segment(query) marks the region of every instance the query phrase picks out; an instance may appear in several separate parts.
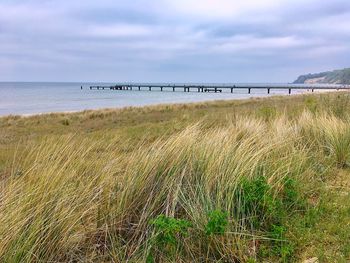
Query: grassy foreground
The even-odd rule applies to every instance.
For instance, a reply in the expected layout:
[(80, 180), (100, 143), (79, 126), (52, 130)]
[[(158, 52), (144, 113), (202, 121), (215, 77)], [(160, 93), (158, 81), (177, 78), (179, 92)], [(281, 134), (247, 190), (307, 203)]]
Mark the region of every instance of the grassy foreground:
[(334, 93), (194, 104), (93, 111), (68, 114), (52, 114), (28, 117), (11, 116), (0, 118), (0, 170), (1, 182), (0, 209), (0, 262), (298, 262), (315, 257), (321, 262), (350, 262), (350, 96), (346, 93)]

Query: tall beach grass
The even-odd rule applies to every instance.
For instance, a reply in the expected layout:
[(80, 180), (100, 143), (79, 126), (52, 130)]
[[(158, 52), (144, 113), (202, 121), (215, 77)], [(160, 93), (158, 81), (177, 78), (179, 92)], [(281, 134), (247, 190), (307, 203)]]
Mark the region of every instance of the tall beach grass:
[(350, 124), (347, 116), (340, 116), (326, 110), (311, 111), (306, 109), (297, 117), (291, 118), (282, 112), (267, 116), (227, 115), (221, 125), (213, 125), (205, 118), (189, 124), (168, 136), (159, 136), (151, 141), (142, 140), (126, 151), (122, 149), (127, 142), (121, 143), (119, 135), (112, 132), (98, 138), (69, 135), (48, 135), (29, 144), (9, 157), (1, 181), (0, 226), (0, 262), (236, 262), (287, 261), (293, 260), (297, 248), (290, 230), (289, 219), (296, 216), (303, 218), (318, 205), (313, 201), (315, 189), (324, 174), (331, 169), (346, 169), (350, 163)]

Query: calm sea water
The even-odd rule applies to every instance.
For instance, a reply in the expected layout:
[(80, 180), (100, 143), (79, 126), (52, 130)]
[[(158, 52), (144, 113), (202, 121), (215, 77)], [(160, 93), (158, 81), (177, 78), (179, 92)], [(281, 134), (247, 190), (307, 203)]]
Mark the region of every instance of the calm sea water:
[[(129, 106), (139, 106), (156, 104), (173, 103), (194, 102), (214, 100), (240, 99), (261, 96), (268, 96), (266, 90), (252, 90), (252, 94), (247, 94), (247, 89), (237, 90), (232, 94), (228, 92), (218, 93), (199, 93), (195, 92), (185, 93), (180, 90), (176, 92), (169, 91), (165, 92), (155, 91), (123, 91), (101, 90), (90, 90), (88, 86), (95, 85), (109, 85), (110, 83), (36, 83), (10, 82), (0, 82), (0, 115), (19, 114), (31, 114), (53, 112), (78, 111), (88, 109), (111, 108), (117, 108)], [(286, 94), (287, 91), (271, 90), (271, 95), (276, 94)]]

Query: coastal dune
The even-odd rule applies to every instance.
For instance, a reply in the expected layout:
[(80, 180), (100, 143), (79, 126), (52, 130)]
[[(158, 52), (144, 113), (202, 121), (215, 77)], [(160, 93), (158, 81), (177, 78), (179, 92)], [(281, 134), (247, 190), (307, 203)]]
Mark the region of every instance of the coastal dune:
[[(350, 244), (341, 237), (350, 233), (346, 227), (349, 196), (336, 190), (348, 191), (350, 151), (349, 96), (346, 92), (297, 96), (175, 105), (168, 105), (62, 114), (49, 114), (29, 117), (9, 116), (0, 119), (1, 130), (0, 173), (2, 180), (2, 195), (0, 209), (0, 258), (2, 262), (127, 262), (258, 262), (299, 261), (321, 256), (325, 259), (345, 259), (350, 255), (338, 253), (339, 245), (345, 250)], [(325, 243), (330, 238), (344, 241), (333, 246)], [(331, 203), (341, 203), (343, 208), (335, 208)], [(320, 233), (335, 228), (335, 232)], [(333, 212), (337, 218), (330, 217)]]

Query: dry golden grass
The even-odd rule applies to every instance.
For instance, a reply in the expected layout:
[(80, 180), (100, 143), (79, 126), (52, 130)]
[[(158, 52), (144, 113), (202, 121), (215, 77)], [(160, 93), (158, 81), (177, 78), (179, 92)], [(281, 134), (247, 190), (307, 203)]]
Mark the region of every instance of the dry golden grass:
[[(346, 238), (350, 231), (345, 229), (337, 234), (315, 238), (312, 233), (321, 219), (325, 228), (335, 228), (335, 222), (327, 220), (324, 211), (336, 211), (337, 207), (327, 207), (324, 202), (329, 199), (343, 202), (346, 196), (336, 197), (327, 188), (328, 180), (338, 173), (347, 174), (350, 158), (350, 125), (348, 115), (348, 95), (323, 94), (313, 96), (242, 101), (96, 111), (68, 114), (55, 114), (27, 117), (5, 117), (0, 120), (1, 134), (0, 168), (1, 178), (0, 233), (0, 261), (7, 262), (222, 262), (298, 261), (306, 257), (317, 256), (326, 262), (332, 257), (341, 262), (349, 259), (350, 245)], [(343, 245), (331, 247), (329, 255), (310, 247), (320, 245), (326, 238), (339, 238)], [(349, 205), (339, 212), (342, 222), (346, 222)], [(209, 226), (225, 230), (208, 233)], [(158, 219), (162, 227), (151, 223)], [(181, 230), (187, 222), (191, 227)], [(343, 186), (342, 191), (347, 193), (348, 189)], [(214, 221), (213, 214), (219, 219)]]

